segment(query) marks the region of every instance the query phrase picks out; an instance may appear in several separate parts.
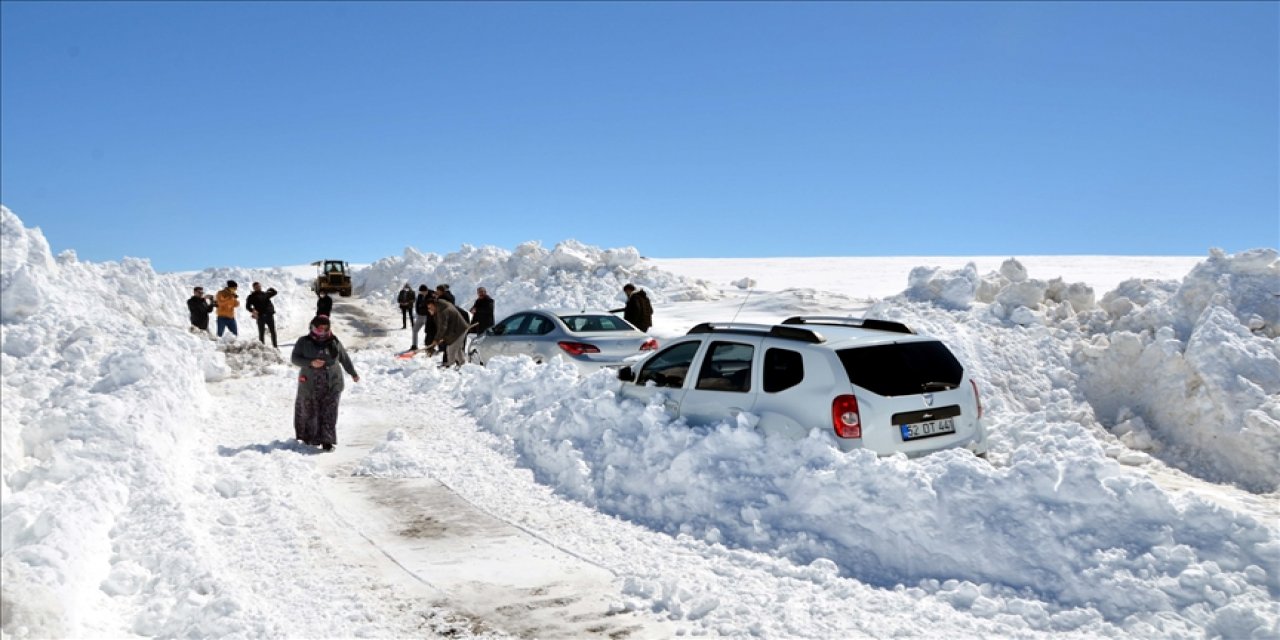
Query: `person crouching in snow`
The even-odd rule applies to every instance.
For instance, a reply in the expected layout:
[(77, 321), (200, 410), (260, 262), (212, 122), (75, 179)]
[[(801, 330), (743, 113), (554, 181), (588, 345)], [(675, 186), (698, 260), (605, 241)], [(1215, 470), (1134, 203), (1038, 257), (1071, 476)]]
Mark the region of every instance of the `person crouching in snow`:
[(465, 340), (467, 335), (468, 323), (460, 311), (453, 305), (442, 299), (436, 299), (428, 304), (429, 313), (435, 318), (437, 328), (434, 342), (430, 345), (431, 349), (443, 349), (446, 354), (446, 361), (448, 365), (461, 366), (465, 360), (464, 351)]
[(294, 417), (296, 439), (310, 445), (320, 445), (324, 451), (331, 451), (336, 443), (336, 425), (340, 396), (344, 387), (343, 368), (356, 383), (360, 379), (342, 343), (330, 332), (330, 319), (324, 316), (317, 316), (310, 321), (310, 333), (296, 340), (291, 359), (294, 365), (300, 367)]

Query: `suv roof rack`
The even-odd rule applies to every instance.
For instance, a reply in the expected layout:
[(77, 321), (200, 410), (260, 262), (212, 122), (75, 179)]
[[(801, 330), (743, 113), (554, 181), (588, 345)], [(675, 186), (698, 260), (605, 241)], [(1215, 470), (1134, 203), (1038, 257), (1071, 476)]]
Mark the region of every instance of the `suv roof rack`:
[(767, 336), (801, 341), (811, 343), (822, 343), (826, 341), (823, 335), (810, 329), (789, 326), (726, 322), (703, 322), (690, 329), (686, 335), (709, 333), (733, 333), (743, 335)]
[(853, 327), (866, 329), (909, 334), (915, 334), (914, 330), (904, 324), (899, 322), (866, 318), (858, 319), (848, 317), (826, 316), (794, 316), (786, 319), (781, 323), (785, 325), (820, 325)]

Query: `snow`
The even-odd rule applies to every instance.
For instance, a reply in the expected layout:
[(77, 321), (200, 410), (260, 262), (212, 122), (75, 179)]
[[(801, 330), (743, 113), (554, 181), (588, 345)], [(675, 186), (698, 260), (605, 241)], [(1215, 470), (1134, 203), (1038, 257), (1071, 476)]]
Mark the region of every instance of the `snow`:
[(352, 283), (371, 300), (393, 306), (396, 294), (406, 282), (416, 291), (422, 284), (434, 289), (437, 284), (447, 283), (461, 305), (468, 309), (478, 286), (486, 286), (490, 296), (501, 301), (508, 312), (529, 308), (578, 309), (619, 308), (626, 302), (620, 295), (621, 287), (630, 282), (651, 292), (655, 303), (676, 301), (713, 299), (719, 297), (718, 291), (707, 283), (679, 276), (642, 262), (638, 251), (634, 248), (604, 250), (569, 239), (548, 250), (536, 242), (524, 243), (512, 251), (490, 246), (483, 247), (463, 246), (459, 251), (445, 255), (424, 254), (410, 247), (402, 256), (383, 259), (358, 272)]
[[(334, 322), (362, 377), (343, 394), (337, 451), (323, 455), (291, 440), (294, 368), (283, 359), (313, 313), (307, 266), (159, 274), (144, 260), (85, 264), (68, 251), (54, 258), (43, 235), (0, 206), (0, 629), (6, 637), (538, 637), (723, 635), (734, 637), (1280, 637), (1280, 257), (1273, 248), (1195, 258), (1118, 257), (645, 259), (636, 248), (602, 249), (567, 240), (554, 246), (464, 247), (447, 255), (405, 252), (355, 269), (356, 297), (335, 299)], [(525, 307), (620, 307), (622, 283), (635, 282), (655, 300), (655, 336), (663, 342), (706, 320), (774, 321), (800, 312), (895, 319), (946, 342), (980, 382), (991, 442), (987, 460), (952, 450), (918, 459), (838, 452), (816, 431), (800, 441), (764, 436), (745, 424), (692, 425), (618, 396), (609, 371), (582, 377), (567, 363), (507, 359), (445, 371), (425, 359), (390, 358), (409, 338), (396, 324), (395, 292), (404, 284), (449, 284), (464, 307), (479, 284), (496, 297), (499, 317)], [(252, 320), (242, 313), (239, 336), (214, 340), (187, 331), (185, 301), (196, 284), (215, 291), (227, 279), (276, 287), (280, 352), (258, 344)]]

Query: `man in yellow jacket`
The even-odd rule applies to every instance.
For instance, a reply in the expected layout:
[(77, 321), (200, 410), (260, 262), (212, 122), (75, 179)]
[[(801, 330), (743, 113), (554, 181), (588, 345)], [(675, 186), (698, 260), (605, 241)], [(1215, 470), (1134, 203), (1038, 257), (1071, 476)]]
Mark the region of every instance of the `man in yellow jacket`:
[(216, 293), (217, 337), (221, 337), (226, 329), (230, 330), (233, 335), (238, 337), (238, 329), (235, 316), (235, 310), (239, 305), (237, 291), (237, 283), (233, 280), (228, 280), (225, 288)]

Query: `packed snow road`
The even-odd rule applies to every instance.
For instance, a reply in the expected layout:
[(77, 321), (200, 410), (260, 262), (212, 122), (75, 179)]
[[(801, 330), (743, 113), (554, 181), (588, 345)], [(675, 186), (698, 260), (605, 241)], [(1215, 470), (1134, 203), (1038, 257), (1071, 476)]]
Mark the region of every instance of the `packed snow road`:
[[(222, 454), (235, 459), (231, 474), (260, 478), (267, 470), (247, 467), (280, 465), (288, 469), (298, 457), (311, 466), (305, 478), (281, 477), (280, 482), (294, 485), (271, 503), (280, 513), (267, 514), (259, 501), (240, 502), (238, 510), (226, 506), (218, 519), (231, 523), (254, 522), (254, 530), (306, 528), (300, 520), (271, 525), (273, 519), (295, 517), (322, 525), (308, 534), (309, 562), (346, 574), (341, 584), (361, 575), (352, 593), (377, 585), (378, 600), (390, 599), (401, 612), (447, 608), (455, 614), (445, 618), (457, 623), (460, 615), (471, 630), (498, 630), (524, 637), (577, 637), (593, 634), (659, 637), (668, 635), (657, 621), (633, 621), (634, 616), (610, 607), (613, 575), (473, 506), (447, 486), (430, 478), (404, 479), (351, 475), (352, 467), (394, 423), (386, 423), (375, 406), (353, 400), (345, 410), (343, 443), (334, 454), (316, 454), (311, 448), (281, 440), (220, 449)], [(311, 616), (315, 629), (300, 636), (328, 636), (339, 631), (326, 604), (316, 605), (314, 586), (287, 581), (255, 585), (255, 593), (265, 601), (289, 604), (283, 610), (321, 609), (318, 616)], [(249, 552), (263, 543), (256, 534), (220, 545), (229, 566), (244, 567), (258, 575), (263, 562)], [(250, 395), (250, 383), (229, 383), (217, 392), (230, 401)], [(277, 418), (273, 425), (288, 424), (292, 407), (263, 407), (262, 415)], [(351, 596), (321, 597), (320, 602), (340, 602)], [(278, 577), (289, 575), (288, 567), (279, 567)], [(249, 545), (250, 551), (239, 548), (237, 540)], [(425, 622), (434, 616), (418, 612)], [(212, 420), (231, 418), (214, 413)]]
[[(238, 523), (252, 522), (256, 530), (288, 530), (321, 523), (306, 534), (312, 562), (378, 587), (376, 600), (393, 602), (392, 618), (421, 619), (420, 626), (462, 625), (474, 633), (510, 634), (522, 637), (667, 637), (672, 633), (658, 618), (621, 609), (613, 573), (476, 506), (435, 478), (386, 478), (354, 473), (358, 461), (395, 429), (415, 429), (423, 438), (452, 440), (457, 447), (440, 451), (440, 455), (470, 459), (467, 445), (444, 431), (468, 430), (465, 415), (437, 398), (393, 398), (374, 389), (383, 374), (377, 359), (393, 362), (381, 338), (393, 333), (355, 299), (334, 304), (334, 329), (369, 375), (345, 393), (339, 426), (339, 447), (327, 454), (292, 439), (293, 383), (274, 366), (272, 376), (227, 379), (210, 385), (216, 399), (207, 422), (235, 427), (222, 431), (219, 452), (232, 466), (224, 483), (240, 487), (235, 477), (283, 476), (268, 485), (293, 485), (271, 500), (279, 513), (267, 514), (261, 500), (229, 502), (218, 518)], [(316, 606), (313, 586), (286, 581), (255, 584), (261, 601), (283, 603), (284, 611)], [(260, 535), (230, 536), (223, 548), (230, 565), (260, 576), (262, 559), (252, 556), (261, 543)], [(316, 636), (344, 635), (331, 618), (352, 616), (344, 610), (338, 614), (327, 612), (314, 621)], [(281, 355), (287, 358), (292, 342), (281, 343)], [(478, 473), (476, 481), (492, 482)]]

